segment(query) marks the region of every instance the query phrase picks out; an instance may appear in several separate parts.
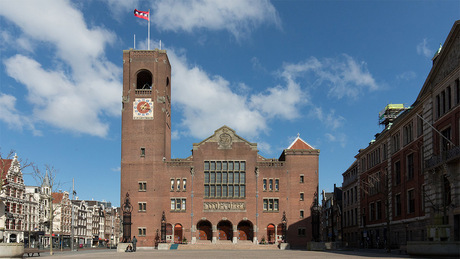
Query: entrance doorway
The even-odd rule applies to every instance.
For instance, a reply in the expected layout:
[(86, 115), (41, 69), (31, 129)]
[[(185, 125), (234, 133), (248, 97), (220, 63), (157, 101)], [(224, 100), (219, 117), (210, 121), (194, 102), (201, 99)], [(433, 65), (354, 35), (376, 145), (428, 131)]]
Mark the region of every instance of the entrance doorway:
[(197, 226), (198, 234), (198, 239), (201, 240), (212, 240), (212, 226), (210, 222), (206, 220), (201, 220), (203, 221), (198, 222)]
[(275, 225), (273, 224), (269, 224), (267, 227), (267, 242), (270, 243), (274, 243), (275, 241)]
[(220, 221), (217, 226), (219, 240), (232, 240), (233, 238), (233, 226), (231, 222), (227, 220), (223, 221)]
[(183, 239), (182, 232), (182, 225), (180, 224), (176, 224), (174, 227), (174, 242), (177, 243), (181, 243)]
[(242, 221), (238, 224), (237, 228), (239, 236), (238, 237), (239, 240), (248, 240), (252, 241), (253, 239), (253, 225), (251, 221), (245, 220), (246, 221)]

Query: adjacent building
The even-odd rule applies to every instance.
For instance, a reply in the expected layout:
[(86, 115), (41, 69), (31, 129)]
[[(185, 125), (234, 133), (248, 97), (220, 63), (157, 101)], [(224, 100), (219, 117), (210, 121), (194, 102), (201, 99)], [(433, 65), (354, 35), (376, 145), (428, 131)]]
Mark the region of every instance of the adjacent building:
[[(380, 123), (384, 126), (384, 130), (376, 135), (366, 148), (360, 150), (353, 165), (344, 173), (344, 231), (347, 244), (355, 246), (350, 240), (359, 240), (361, 246), (378, 248), (389, 244), (393, 247), (405, 246), (409, 241), (460, 241), (460, 166), (460, 21), (456, 21), (443, 46), (434, 55), (432, 68), (414, 103), (408, 107), (401, 104), (389, 104), (379, 114)], [(358, 238), (354, 235), (358, 226)], [(357, 173), (357, 177), (352, 175)]]

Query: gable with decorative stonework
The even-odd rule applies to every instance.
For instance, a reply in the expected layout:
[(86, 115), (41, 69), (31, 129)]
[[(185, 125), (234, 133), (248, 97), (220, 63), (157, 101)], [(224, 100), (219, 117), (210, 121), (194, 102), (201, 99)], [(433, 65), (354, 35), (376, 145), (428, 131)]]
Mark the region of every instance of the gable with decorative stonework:
[(250, 146), (252, 150), (256, 150), (257, 152), (257, 145), (256, 143), (252, 143), (248, 141), (236, 134), (234, 130), (227, 126), (223, 126), (215, 131), (213, 135), (207, 138), (199, 143), (194, 143), (193, 146), (193, 150), (197, 149), (201, 146), (207, 143), (217, 143), (218, 147), (218, 149), (232, 149), (233, 143), (244, 143)]

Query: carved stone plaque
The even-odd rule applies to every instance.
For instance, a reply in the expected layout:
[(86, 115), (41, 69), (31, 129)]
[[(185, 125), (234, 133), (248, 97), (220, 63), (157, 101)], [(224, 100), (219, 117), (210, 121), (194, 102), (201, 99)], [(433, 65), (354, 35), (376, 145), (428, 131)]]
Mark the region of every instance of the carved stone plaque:
[(217, 202), (204, 202), (203, 205), (203, 210), (206, 211), (225, 212), (232, 212), (230, 211), (240, 212), (245, 211), (245, 202), (221, 202), (215, 201)]
[(224, 149), (228, 149), (231, 148), (232, 141), (232, 137), (227, 133), (224, 133), (219, 136), (219, 147)]

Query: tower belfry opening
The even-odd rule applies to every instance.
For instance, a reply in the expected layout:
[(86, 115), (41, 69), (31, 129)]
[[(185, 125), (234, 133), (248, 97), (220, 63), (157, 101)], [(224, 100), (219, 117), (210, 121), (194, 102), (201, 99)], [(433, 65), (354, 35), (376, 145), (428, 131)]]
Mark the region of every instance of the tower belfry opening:
[(152, 89), (152, 75), (150, 71), (146, 70), (141, 70), (137, 75), (137, 82), (136, 89)]

